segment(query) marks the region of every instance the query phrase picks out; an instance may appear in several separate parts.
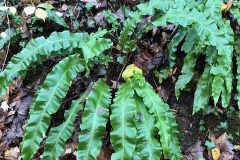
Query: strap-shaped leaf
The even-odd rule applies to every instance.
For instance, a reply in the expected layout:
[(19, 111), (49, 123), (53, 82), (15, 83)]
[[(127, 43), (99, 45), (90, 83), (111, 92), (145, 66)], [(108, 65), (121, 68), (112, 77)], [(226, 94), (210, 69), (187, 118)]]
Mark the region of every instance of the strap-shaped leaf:
[(159, 160), (161, 156), (162, 150), (160, 146), (160, 144), (156, 138), (154, 137), (157, 131), (156, 127), (155, 126), (155, 119), (154, 119), (152, 114), (149, 113), (141, 98), (137, 96), (135, 96), (137, 112), (136, 117), (137, 137), (137, 143), (135, 153), (137, 156), (139, 160)]
[(138, 95), (143, 98), (144, 103), (148, 108), (150, 113), (154, 116), (156, 120), (155, 127), (159, 130), (160, 140), (162, 145), (163, 151), (165, 158), (174, 159), (181, 159), (182, 157), (178, 139), (177, 134), (178, 136), (178, 131), (176, 121), (174, 116), (170, 110), (169, 111), (169, 106), (165, 103), (163, 101), (154, 91), (152, 87), (149, 83), (146, 82), (142, 85), (138, 85), (135, 89)]
[(136, 137), (136, 129), (134, 119), (134, 117), (136, 113), (136, 105), (135, 101), (133, 97), (134, 93), (134, 91), (131, 87), (131, 83), (125, 82), (127, 83), (122, 84), (116, 94), (113, 105), (111, 106), (112, 112), (111, 116), (110, 117), (111, 123), (113, 128), (110, 136), (112, 145), (115, 152), (112, 155), (111, 159), (114, 160), (132, 160), (132, 157), (135, 149)]
[(51, 129), (49, 133), (48, 137), (46, 140), (44, 151), (43, 156), (42, 154), (42, 159), (46, 159), (53, 160), (58, 159), (59, 156), (64, 152), (66, 144), (66, 141), (71, 137), (74, 127), (74, 122), (78, 114), (79, 110), (83, 110), (83, 102), (89, 93), (91, 87), (85, 91), (81, 96), (81, 97), (76, 100), (73, 101), (71, 106), (69, 110), (65, 111), (64, 118), (65, 116), (65, 122), (58, 126)]
[(207, 0), (207, 1), (205, 5), (205, 11), (204, 9), (205, 14), (209, 16), (212, 19), (218, 20), (217, 21), (222, 19), (221, 10), (222, 9), (220, 9), (223, 3), (223, 1), (221, 0)]
[(28, 160), (32, 157), (39, 147), (40, 143), (44, 137), (47, 130), (50, 124), (51, 118), (51, 114), (55, 113), (58, 109), (60, 105), (62, 100), (65, 96), (71, 84), (72, 79), (76, 77), (77, 73), (83, 70), (85, 68), (81, 65), (81, 61), (78, 55), (73, 55), (64, 59), (58, 64), (54, 67), (52, 71), (49, 73), (41, 87), (41, 89), (36, 93), (37, 97), (31, 107), (30, 112), (30, 116), (27, 122), (25, 132), (21, 146), (22, 156), (24, 160)]
[(186, 86), (191, 80), (193, 75), (194, 75), (194, 68), (196, 64), (197, 57), (196, 55), (192, 53), (193, 54), (187, 54), (184, 60), (184, 64), (181, 72), (183, 74), (179, 76), (177, 81), (175, 85), (175, 94), (177, 98), (178, 98), (180, 94), (180, 90), (183, 90)]
[[(11, 81), (25, 70), (32, 64), (35, 62), (39, 63), (41, 62), (51, 55), (59, 54), (62, 49), (66, 50), (72, 48), (81, 48), (83, 52), (85, 60), (86, 60), (100, 54), (102, 52), (112, 46), (111, 41), (106, 39), (97, 37), (92, 33), (90, 37), (87, 33), (70, 33), (68, 30), (63, 32), (53, 32), (48, 39), (41, 37), (31, 40), (23, 50), (19, 53), (13, 56), (3, 72), (0, 73), (0, 97), (4, 95)], [(94, 34), (98, 34), (98, 32)]]
[(77, 159), (82, 160), (94, 160), (99, 155), (101, 148), (102, 144), (101, 137), (102, 137), (105, 130), (109, 115), (109, 108), (111, 95), (110, 94), (110, 89), (108, 85), (102, 80), (99, 80), (94, 86), (92, 90), (89, 94), (88, 99), (86, 103), (82, 117), (81, 131), (79, 137), (79, 142), (77, 154)]
[(199, 80), (196, 91), (195, 92), (193, 108), (193, 114), (202, 109), (207, 105), (211, 96), (211, 91), (212, 87), (211, 86), (213, 78), (213, 77), (210, 73), (210, 67), (207, 63), (204, 70), (204, 71), (200, 79)]
[(170, 43), (168, 49), (169, 47), (169, 59), (170, 67), (172, 68), (174, 66), (176, 57), (175, 54), (175, 53), (177, 50), (177, 48), (181, 42), (185, 37), (186, 36), (186, 32), (182, 29), (180, 29), (178, 33), (173, 37)]

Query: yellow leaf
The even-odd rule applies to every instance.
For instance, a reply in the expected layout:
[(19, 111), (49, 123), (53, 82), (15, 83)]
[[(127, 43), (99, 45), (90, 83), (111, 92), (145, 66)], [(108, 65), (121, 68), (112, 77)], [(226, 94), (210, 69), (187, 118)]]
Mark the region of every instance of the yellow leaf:
[(229, 6), (227, 4), (223, 3), (221, 7), (221, 11), (223, 11)]
[(235, 150), (239, 150), (240, 152), (240, 145), (235, 145), (234, 148)]
[(40, 8), (37, 8), (35, 12), (35, 16), (38, 18), (42, 19), (44, 22), (47, 17), (48, 16), (46, 11)]
[(123, 73), (122, 72), (122, 76), (124, 79), (132, 77), (135, 73), (139, 73), (142, 74), (142, 70), (135, 65), (134, 64), (130, 64), (132, 65), (127, 66)]
[(23, 11), (27, 17), (28, 16), (34, 14), (34, 13), (36, 9), (36, 7), (32, 6), (28, 6), (30, 7), (25, 7)]
[(213, 160), (219, 160), (220, 156), (220, 150), (219, 149), (215, 147), (215, 148), (212, 149), (212, 154)]

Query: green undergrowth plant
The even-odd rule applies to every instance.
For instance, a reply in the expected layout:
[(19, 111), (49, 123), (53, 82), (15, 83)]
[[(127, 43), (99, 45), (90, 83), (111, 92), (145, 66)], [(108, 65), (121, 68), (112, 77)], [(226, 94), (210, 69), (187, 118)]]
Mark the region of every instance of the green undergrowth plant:
[[(172, 159), (181, 159), (181, 152), (177, 136), (178, 134), (176, 121), (168, 106), (154, 91), (141, 74), (135, 74), (130, 70), (130, 75), (125, 76), (126, 82), (122, 84), (117, 92), (112, 105), (111, 102), (112, 97), (110, 88), (103, 80), (99, 80), (92, 88), (88, 90), (78, 99), (72, 102), (70, 109), (66, 110), (64, 116), (65, 121), (61, 125), (51, 128), (48, 133), (51, 122), (52, 115), (58, 111), (61, 105), (62, 100), (66, 95), (73, 80), (79, 73), (88, 72), (95, 61), (96, 56), (101, 59), (102, 55), (101, 53), (112, 46), (112, 42), (108, 39), (102, 37), (108, 32), (104, 29), (91, 34), (83, 33), (71, 33), (68, 31), (52, 33), (48, 38), (41, 37), (31, 40), (21, 52), (13, 56), (5, 68), (0, 74), (0, 95), (3, 96), (7, 91), (10, 84), (13, 79), (19, 76), (24, 75), (29, 67), (45, 61), (48, 57), (60, 55), (64, 57), (59, 63), (54, 66), (52, 70), (46, 77), (44, 81), (36, 92), (33, 104), (30, 106), (29, 117), (26, 124), (24, 136), (20, 145), (22, 158), (28, 160), (32, 158), (39, 148), (41, 143), (47, 134), (46, 142), (42, 156), (43, 159), (57, 159), (64, 152), (66, 141), (71, 138), (76, 117), (79, 111), (83, 109), (82, 120), (80, 127), (79, 143), (77, 153), (77, 159), (96, 159), (100, 152), (102, 145), (101, 138), (106, 129), (106, 125), (109, 119), (112, 127), (110, 137), (114, 152), (111, 159), (159, 159), (163, 156)], [(160, 136), (160, 143), (156, 137), (158, 133)], [(129, 68), (124, 74), (128, 72)]]
[[(77, 152), (77, 159), (84, 160), (96, 159), (101, 150), (102, 144), (101, 138), (105, 131), (109, 117), (112, 128), (110, 135), (111, 143), (114, 150), (111, 159), (115, 160), (122, 159), (130, 160), (133, 159), (146, 159), (157, 160), (161, 158), (163, 153), (165, 158), (174, 159), (180, 159), (182, 158), (177, 135), (178, 133), (176, 121), (167, 104), (158, 96), (150, 85), (145, 80), (141, 73), (137, 70), (131, 70), (128, 66), (125, 72), (131, 72), (124, 77), (126, 81), (119, 88), (115, 96), (112, 96), (110, 88), (103, 80), (99, 80), (88, 88), (77, 100), (73, 101), (70, 109), (65, 111), (65, 121), (59, 126), (51, 128), (47, 137), (42, 158), (45, 159), (57, 159), (64, 152), (66, 141), (71, 138), (76, 117), (79, 111), (83, 111), (80, 127), (79, 142)], [(68, 66), (67, 62), (74, 63), (75, 56), (73, 55), (63, 60), (53, 70), (48, 76), (39, 91), (30, 111), (30, 117), (27, 123), (24, 138), (21, 144), (22, 155), (23, 159), (30, 159), (39, 147), (39, 142), (42, 140), (47, 128), (49, 127), (51, 114), (55, 112), (59, 105), (59, 99), (65, 94), (60, 89), (64, 87), (63, 85), (56, 88), (56, 96), (51, 98), (54, 102), (49, 103), (50, 107), (40, 108), (45, 106), (41, 100), (48, 99), (46, 93), (46, 89), (51, 89), (46, 85), (50, 83), (49, 77), (53, 78), (54, 72), (61, 68), (65, 65)], [(158, 133), (160, 136), (160, 143), (156, 137)], [(80, 63), (79, 66), (73, 69), (81, 69)], [(112, 97), (115, 97), (112, 104), (111, 103)], [(68, 86), (67, 82), (65, 85)]]
[[(194, 97), (193, 112), (194, 114), (202, 109), (206, 110), (210, 99), (212, 98), (215, 106), (219, 101), (223, 107), (227, 107), (229, 104), (232, 92), (232, 83), (233, 81), (232, 66), (234, 38), (234, 33), (229, 20), (222, 17), (221, 8), (223, 4), (223, 0), (206, 0), (196, 1), (192, 0), (188, 1), (182, 0), (177, 0), (172, 3), (171, 1), (167, 1), (167, 8), (165, 2), (159, 3), (154, 0), (150, 0), (149, 2), (139, 5), (137, 10), (124, 23), (124, 27), (119, 38), (119, 45), (122, 50), (128, 52), (134, 50), (136, 47), (136, 42), (139, 37), (134, 38), (130, 41), (125, 40), (133, 37), (132, 34), (136, 28), (139, 22), (143, 21), (144, 15), (148, 15), (152, 16), (152, 21), (145, 30), (150, 30), (153, 26), (164, 27), (171, 23), (175, 25), (178, 29), (176, 34), (172, 39), (169, 45), (169, 60), (170, 68), (173, 68), (175, 63), (175, 52), (177, 51), (177, 47), (181, 44), (181, 51), (185, 52), (186, 54), (181, 72), (175, 85), (175, 93), (177, 98), (180, 96), (180, 91), (188, 88), (188, 84), (192, 80), (195, 70), (196, 62), (200, 55), (205, 55), (205, 68), (198, 82)], [(239, 1), (234, 2), (230, 12), (238, 19)]]

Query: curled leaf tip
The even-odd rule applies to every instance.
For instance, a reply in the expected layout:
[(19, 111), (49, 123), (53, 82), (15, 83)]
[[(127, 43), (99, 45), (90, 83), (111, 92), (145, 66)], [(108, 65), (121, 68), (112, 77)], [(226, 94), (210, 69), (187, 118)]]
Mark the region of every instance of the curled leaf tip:
[(129, 64), (131, 65), (128, 65), (122, 74), (122, 76), (124, 79), (132, 77), (134, 74), (142, 74), (142, 70), (134, 64)]

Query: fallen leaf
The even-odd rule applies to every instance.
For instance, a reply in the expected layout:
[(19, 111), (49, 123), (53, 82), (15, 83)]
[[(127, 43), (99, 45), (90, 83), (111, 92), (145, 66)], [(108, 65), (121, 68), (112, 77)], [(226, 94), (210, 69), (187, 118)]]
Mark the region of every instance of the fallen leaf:
[(232, 143), (229, 141), (228, 141), (227, 137), (227, 133), (222, 134), (220, 137), (219, 136), (216, 140), (215, 136), (210, 136), (211, 141), (216, 145), (216, 148), (218, 148), (220, 152), (220, 156), (219, 160), (232, 160), (234, 156), (233, 147)]
[(239, 150), (240, 152), (240, 145), (235, 145), (234, 148), (234, 150)]
[(36, 7), (34, 6), (28, 6), (30, 7), (25, 7), (23, 11), (27, 17), (28, 16), (34, 14), (34, 13), (36, 9)]
[(47, 17), (48, 16), (46, 11), (40, 8), (37, 8), (35, 12), (35, 16), (38, 18), (42, 19), (44, 22)]
[(8, 36), (6, 32), (1, 32), (0, 36), (4, 39), (8, 37), (6, 36)]
[(9, 7), (5, 6), (1, 6), (0, 9), (0, 11), (4, 11), (8, 10)]
[(133, 73), (138, 73), (142, 74), (142, 70), (135, 65), (134, 64), (130, 64), (132, 65), (127, 66), (123, 73), (122, 72), (122, 76), (125, 80), (125, 78), (129, 78), (133, 76), (135, 74)]
[(16, 14), (17, 10), (15, 7), (10, 7), (9, 9), (10, 13), (12, 13), (14, 16)]
[(216, 147), (214, 148), (213, 148), (211, 152), (212, 152), (212, 154), (213, 160), (219, 160), (219, 159), (221, 155), (220, 154), (220, 150)]
[(203, 153), (204, 149), (201, 145), (201, 142), (200, 141), (196, 141), (198, 142), (193, 146), (189, 147), (185, 155), (184, 154), (184, 159), (187, 160), (197, 160), (203, 158)]
[(2, 131), (0, 129), (0, 142), (2, 138)]
[(13, 147), (15, 148), (11, 148), (10, 150), (5, 151), (4, 155), (6, 159), (12, 159), (10, 160), (14, 159), (17, 159), (19, 155), (20, 151), (18, 147)]
[(6, 102), (8, 101), (3, 101), (1, 104), (1, 108), (2, 108), (4, 112), (8, 111), (9, 107), (8, 103)]

